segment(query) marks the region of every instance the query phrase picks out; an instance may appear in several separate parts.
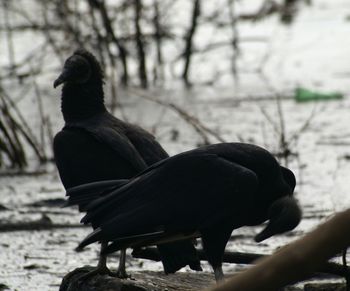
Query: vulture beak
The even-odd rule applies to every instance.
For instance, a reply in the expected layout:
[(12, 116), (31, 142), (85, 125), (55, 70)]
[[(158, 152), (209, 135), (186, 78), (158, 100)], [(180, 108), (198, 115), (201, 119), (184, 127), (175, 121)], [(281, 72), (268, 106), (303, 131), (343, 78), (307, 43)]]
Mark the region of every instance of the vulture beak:
[(56, 88), (60, 85), (64, 83), (69, 79), (69, 75), (70, 75), (68, 70), (65, 67), (62, 72), (56, 80), (55, 81), (54, 80), (53, 87)]
[(302, 213), (300, 208), (296, 200), (291, 196), (285, 196), (274, 201), (271, 205), (269, 209), (269, 221), (267, 225), (260, 233), (255, 236), (255, 241), (260, 242), (276, 234), (284, 233), (293, 229), (298, 225), (301, 219)]
[(272, 227), (271, 228), (271, 223), (269, 222), (265, 229), (255, 236), (254, 240), (257, 242), (259, 242), (263, 241), (268, 238), (274, 235), (275, 234)]

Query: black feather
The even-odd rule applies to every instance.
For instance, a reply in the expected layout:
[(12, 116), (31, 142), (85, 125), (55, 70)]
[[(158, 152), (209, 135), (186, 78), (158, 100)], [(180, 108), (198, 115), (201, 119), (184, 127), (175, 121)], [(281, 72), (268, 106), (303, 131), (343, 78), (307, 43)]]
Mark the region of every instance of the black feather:
[[(144, 171), (121, 187), (96, 200), (89, 205), (84, 221), (102, 229), (103, 240), (112, 241), (106, 252), (128, 247), (139, 247), (184, 239), (190, 237), (201, 236), (208, 260), (214, 268), (220, 267), (223, 253), (227, 242), (233, 230), (242, 226), (258, 225), (269, 219), (268, 231), (264, 232), (263, 238), (292, 229), (300, 222), (299, 206), (292, 196), (295, 185), (295, 179), (292, 172), (280, 166), (276, 159), (267, 151), (257, 146), (239, 143), (223, 143), (204, 147), (171, 157)], [(137, 236), (155, 232), (161, 228), (165, 232), (149, 239), (142, 237), (142, 240)]]

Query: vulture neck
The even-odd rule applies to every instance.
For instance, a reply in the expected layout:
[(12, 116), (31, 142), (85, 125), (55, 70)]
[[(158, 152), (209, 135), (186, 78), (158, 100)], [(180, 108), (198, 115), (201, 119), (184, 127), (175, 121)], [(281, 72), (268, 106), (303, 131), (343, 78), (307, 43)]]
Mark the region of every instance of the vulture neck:
[(83, 120), (91, 117), (97, 114), (107, 111), (104, 104), (103, 84), (102, 80), (94, 81), (90, 80), (82, 84), (74, 84), (70, 83), (64, 84), (62, 91), (61, 104), (61, 109), (64, 119), (66, 123)]

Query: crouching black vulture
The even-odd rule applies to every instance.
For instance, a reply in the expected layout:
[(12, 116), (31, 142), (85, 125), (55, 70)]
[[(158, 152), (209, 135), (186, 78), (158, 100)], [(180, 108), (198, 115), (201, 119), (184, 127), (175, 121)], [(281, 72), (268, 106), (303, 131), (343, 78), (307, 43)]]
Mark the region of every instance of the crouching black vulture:
[(79, 244), (81, 248), (98, 241), (109, 241), (113, 242), (103, 251), (108, 253), (128, 247), (135, 248), (196, 237), (200, 237), (209, 262), (213, 268), (216, 280), (223, 279), (222, 264), (222, 257), (227, 243), (233, 230), (243, 226), (259, 225), (268, 220), (267, 226), (254, 239), (259, 242), (277, 234), (291, 230), (299, 224), (302, 212), (292, 194), (296, 183), (294, 175), (290, 170), (281, 166), (269, 152), (255, 145), (239, 143), (223, 143), (203, 147), (174, 156), (153, 165), (129, 181), (115, 181), (115, 186), (109, 181), (109, 188), (105, 190), (102, 182), (69, 189), (67, 194), (74, 205), (74, 198), (88, 192), (104, 192), (104, 197), (98, 199), (89, 204), (86, 209), (87, 213), (82, 222), (92, 224), (96, 229)]
[[(137, 126), (121, 121), (110, 114), (104, 105), (103, 74), (101, 67), (94, 56), (86, 50), (80, 49), (67, 59), (60, 75), (54, 82), (54, 88), (63, 83), (61, 102), (62, 113), (65, 121), (65, 126), (54, 138), (54, 152), (56, 164), (65, 189), (83, 184), (102, 180), (131, 178), (154, 163), (168, 157), (166, 152), (150, 133)], [(193, 245), (189, 240), (173, 244), (161, 246), (160, 250), (165, 272), (171, 273), (188, 264), (194, 269), (200, 270), (200, 265)], [(79, 201), (75, 201), (81, 211), (93, 200), (100, 197), (99, 195), (84, 195)], [(98, 273), (105, 273), (112, 274), (106, 266), (106, 256), (101, 255), (97, 269), (88, 276)], [(125, 252), (122, 252), (119, 269), (117, 275), (125, 278)], [(102, 250), (107, 244), (102, 242)]]

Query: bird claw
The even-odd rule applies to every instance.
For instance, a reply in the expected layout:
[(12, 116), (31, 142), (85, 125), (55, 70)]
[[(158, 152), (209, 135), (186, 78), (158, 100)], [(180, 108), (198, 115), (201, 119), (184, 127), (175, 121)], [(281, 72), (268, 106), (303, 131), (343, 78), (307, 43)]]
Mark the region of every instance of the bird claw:
[(125, 270), (120, 270), (119, 268), (117, 272), (114, 272), (110, 270), (110, 269), (105, 266), (103, 267), (98, 267), (91, 271), (81, 276), (79, 279), (84, 281), (96, 275), (109, 275), (107, 276), (115, 277), (121, 279), (131, 279), (133, 278), (129, 275), (127, 273)]
[(223, 271), (221, 266), (219, 267), (214, 268), (214, 273), (216, 282), (219, 283), (224, 282), (225, 280)]
[(103, 269), (98, 268), (97, 268), (93, 269), (94, 270), (87, 272), (89, 273), (86, 273), (79, 277), (79, 282), (85, 281), (92, 278), (93, 277), (97, 275), (102, 275), (106, 274)]
[(108, 275), (112, 277), (117, 277), (122, 279), (128, 277), (124, 277), (127, 276), (126, 272), (123, 273), (125, 274), (119, 274), (119, 272), (113, 272), (106, 266), (100, 266), (102, 267), (97, 267), (90, 271), (84, 274), (79, 277), (79, 281), (85, 281), (92, 278), (93, 276), (100, 275)]
[(110, 272), (110, 276), (116, 277), (120, 279), (131, 279), (133, 278), (129, 275), (127, 273), (125, 269), (120, 269), (119, 268), (117, 272), (113, 272), (109, 271)]
[(127, 279), (125, 278), (133, 279), (132, 277), (127, 274), (125, 270), (114, 272), (113, 272), (106, 267), (97, 267), (92, 270), (88, 272), (83, 274), (77, 279), (75, 283), (77, 288), (81, 288), (85, 290), (83, 287), (87, 280), (89, 280), (93, 277), (97, 275), (107, 275), (113, 277), (115, 277), (121, 279)]

